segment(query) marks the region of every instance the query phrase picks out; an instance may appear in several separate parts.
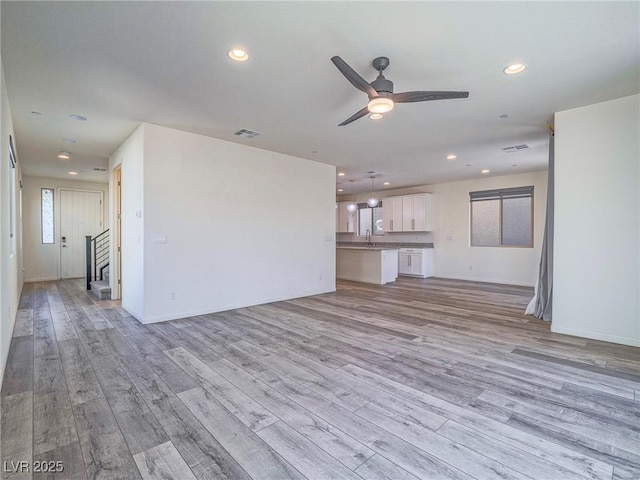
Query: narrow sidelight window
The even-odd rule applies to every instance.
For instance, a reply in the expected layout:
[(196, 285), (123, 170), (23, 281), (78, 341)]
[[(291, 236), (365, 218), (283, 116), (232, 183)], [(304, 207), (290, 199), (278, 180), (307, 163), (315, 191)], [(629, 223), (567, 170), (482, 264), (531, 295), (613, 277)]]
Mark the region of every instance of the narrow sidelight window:
[(41, 216), (42, 244), (51, 244), (55, 243), (54, 238), (54, 189), (44, 188), (41, 191)]

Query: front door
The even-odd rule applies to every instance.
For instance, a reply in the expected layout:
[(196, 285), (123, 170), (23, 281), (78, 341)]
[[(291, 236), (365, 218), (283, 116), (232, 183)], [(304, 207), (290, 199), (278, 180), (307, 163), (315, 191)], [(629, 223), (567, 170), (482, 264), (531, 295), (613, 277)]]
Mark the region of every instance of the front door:
[(102, 201), (103, 193), (99, 191), (92, 191), (60, 189), (60, 214), (61, 278), (76, 278), (85, 276), (86, 270), (85, 236), (89, 235), (93, 237), (102, 232), (103, 228), (103, 212)]

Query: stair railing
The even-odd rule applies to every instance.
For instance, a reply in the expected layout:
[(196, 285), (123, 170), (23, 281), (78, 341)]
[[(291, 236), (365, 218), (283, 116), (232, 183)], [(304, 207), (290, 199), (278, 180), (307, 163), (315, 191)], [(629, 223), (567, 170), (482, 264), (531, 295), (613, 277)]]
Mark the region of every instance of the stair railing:
[(109, 228), (94, 237), (89, 236), (85, 236), (86, 254), (86, 289), (91, 291), (91, 281), (103, 280), (103, 272), (109, 265)]

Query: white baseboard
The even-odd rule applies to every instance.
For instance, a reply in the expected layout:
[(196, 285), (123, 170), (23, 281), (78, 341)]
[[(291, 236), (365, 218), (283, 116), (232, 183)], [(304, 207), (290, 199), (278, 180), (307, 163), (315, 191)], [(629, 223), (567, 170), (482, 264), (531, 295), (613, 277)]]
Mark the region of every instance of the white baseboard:
[(536, 283), (529, 283), (515, 282), (511, 280), (491, 278), (466, 277), (464, 276), (451, 276), (436, 274), (433, 275), (434, 278), (439, 278), (455, 280), (471, 281), (475, 282), (490, 283), (518, 286), (529, 287), (534, 288)]
[(249, 302), (250, 303), (216, 305), (199, 310), (152, 317), (142, 320), (133, 315), (137, 320), (144, 324), (156, 323), (166, 321), (186, 318), (214, 313), (270, 303), (288, 300), (327, 293), (335, 292), (335, 284), (333, 288), (313, 290), (295, 294), (291, 296), (281, 296), (273, 298), (267, 298)]
[(56, 281), (60, 279), (57, 277), (36, 277), (34, 278), (25, 278), (24, 281), (26, 283), (42, 282), (51, 281)]
[(598, 340), (619, 344), (631, 346), (640, 347), (640, 338), (625, 337), (607, 334), (599, 332), (559, 327), (554, 325), (552, 320), (551, 328), (551, 332), (560, 334), (564, 334), (584, 338)]

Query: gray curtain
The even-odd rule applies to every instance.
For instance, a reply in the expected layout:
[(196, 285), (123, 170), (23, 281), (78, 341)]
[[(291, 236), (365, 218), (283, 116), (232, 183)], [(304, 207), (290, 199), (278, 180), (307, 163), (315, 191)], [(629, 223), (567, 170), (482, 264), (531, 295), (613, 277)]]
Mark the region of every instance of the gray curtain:
[(554, 224), (554, 136), (551, 132), (549, 140), (549, 161), (546, 214), (545, 227), (537, 282), (535, 288), (535, 293), (533, 298), (527, 307), (525, 313), (550, 322), (552, 318), (552, 292), (553, 270), (553, 246)]

